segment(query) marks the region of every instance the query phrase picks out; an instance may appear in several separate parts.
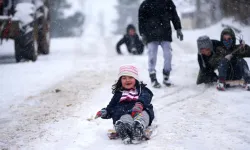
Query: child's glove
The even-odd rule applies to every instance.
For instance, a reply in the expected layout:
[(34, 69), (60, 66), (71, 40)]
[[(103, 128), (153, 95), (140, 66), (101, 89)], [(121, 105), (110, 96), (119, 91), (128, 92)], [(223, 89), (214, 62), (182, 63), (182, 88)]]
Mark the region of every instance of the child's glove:
[(224, 57), (229, 61), (232, 59), (233, 55), (231, 54), (229, 54)]
[(106, 108), (104, 108), (99, 111), (97, 113), (95, 117), (95, 119), (101, 117), (102, 118), (106, 118), (108, 113), (107, 112)]
[(138, 102), (136, 103), (135, 104), (135, 105), (132, 109), (131, 117), (132, 115), (132, 117), (136, 116), (136, 115), (141, 113), (143, 110), (143, 104), (139, 102)]
[(240, 44), (242, 48), (245, 48), (245, 41), (242, 39), (240, 39)]

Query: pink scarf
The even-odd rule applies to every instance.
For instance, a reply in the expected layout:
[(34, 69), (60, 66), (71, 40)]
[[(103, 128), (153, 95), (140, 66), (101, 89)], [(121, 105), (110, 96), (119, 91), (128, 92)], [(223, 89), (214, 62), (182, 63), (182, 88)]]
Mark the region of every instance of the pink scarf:
[(138, 100), (139, 96), (137, 90), (136, 89), (133, 89), (129, 90), (124, 90), (122, 91), (122, 95), (120, 101), (121, 102), (127, 102), (134, 101)]

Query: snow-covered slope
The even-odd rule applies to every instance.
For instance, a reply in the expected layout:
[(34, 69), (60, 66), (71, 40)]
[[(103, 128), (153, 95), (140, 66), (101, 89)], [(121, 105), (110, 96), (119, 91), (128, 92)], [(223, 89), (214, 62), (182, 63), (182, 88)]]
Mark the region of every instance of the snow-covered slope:
[[(61, 39), (52, 41), (52, 55), (42, 57), (35, 63), (9, 64), (11, 59), (7, 59), (8, 65), (4, 60), (0, 66), (1, 113), (0, 118), (0, 148), (21, 149), (44, 149), (49, 150), (60, 149), (65, 150), (72, 149), (77, 150), (94, 149), (112, 150), (121, 149), (146, 149), (195, 150), (199, 149), (206, 150), (218, 149), (223, 150), (233, 149), (242, 150), (250, 149), (250, 131), (249, 127), (250, 93), (241, 89), (231, 89), (225, 92), (219, 92), (213, 87), (199, 86), (195, 84), (198, 72), (196, 40), (199, 35), (207, 34), (213, 38), (218, 38), (222, 29), (219, 24), (207, 29), (184, 32), (185, 40), (180, 43), (173, 32), (174, 41), (172, 45), (173, 49), (173, 71), (170, 79), (175, 83), (174, 87), (159, 89), (152, 89), (154, 96), (153, 103), (156, 114), (154, 124), (158, 124), (158, 134), (150, 140), (139, 145), (125, 146), (118, 140), (110, 141), (106, 135), (107, 130), (113, 127), (111, 120), (91, 120), (97, 111), (107, 105), (111, 97), (111, 86), (116, 81), (119, 66), (126, 63), (133, 63), (138, 66), (141, 80), (150, 85), (147, 69), (147, 57), (146, 53), (142, 56), (131, 56), (127, 54), (118, 57), (115, 52), (115, 45), (119, 37), (113, 37), (111, 33), (113, 28), (112, 22), (116, 16), (113, 8), (116, 4), (116, 0), (105, 1), (101, 0), (86, 0), (85, 5), (86, 17), (87, 15), (85, 34), (81, 39)], [(160, 50), (157, 66), (159, 81), (163, 80), (161, 73), (163, 62)], [(103, 37), (99, 28), (99, 15), (104, 16), (105, 33)], [(248, 28), (242, 28), (245, 40), (250, 44)], [(12, 43), (6, 43), (4, 48), (7, 52)], [(60, 89), (59, 93), (54, 91)]]

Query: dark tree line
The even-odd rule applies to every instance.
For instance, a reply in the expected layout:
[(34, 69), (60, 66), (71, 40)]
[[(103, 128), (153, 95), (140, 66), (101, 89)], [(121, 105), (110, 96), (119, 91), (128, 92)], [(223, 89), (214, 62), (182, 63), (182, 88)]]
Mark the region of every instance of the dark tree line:
[(83, 12), (75, 12), (75, 14), (66, 18), (64, 16), (64, 11), (66, 11), (71, 8), (71, 5), (64, 0), (52, 0), (50, 1), (51, 23), (51, 36), (54, 37), (65, 37), (80, 36), (82, 33), (82, 26), (84, 22), (84, 15), (81, 13)]
[(225, 17), (234, 17), (236, 21), (240, 21), (240, 22), (245, 24), (246, 25), (250, 25), (250, 1), (248, 0), (221, 0), (221, 7), (223, 11)]

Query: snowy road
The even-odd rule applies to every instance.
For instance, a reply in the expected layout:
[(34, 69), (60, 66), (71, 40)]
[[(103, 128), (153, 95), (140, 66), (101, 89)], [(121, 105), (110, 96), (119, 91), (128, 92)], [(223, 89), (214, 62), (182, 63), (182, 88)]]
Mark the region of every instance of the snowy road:
[[(86, 2), (90, 17), (88, 18), (84, 36), (79, 39), (60, 39), (52, 41), (52, 55), (40, 57), (36, 63), (28, 63), (14, 64), (12, 58), (8, 58), (0, 64), (0, 103), (0, 148), (21, 149), (25, 150), (30, 149), (52, 150), (56, 149), (69, 150), (101, 149), (106, 150), (126, 149), (187, 150), (245, 150), (250, 149), (250, 93), (240, 89), (231, 89), (226, 92), (219, 92), (213, 87), (199, 86), (195, 85), (198, 69), (196, 57), (197, 52), (195, 42), (198, 34), (211, 33), (217, 26), (206, 31), (185, 32), (186, 39), (183, 43), (176, 40), (172, 43), (173, 51), (173, 70), (171, 79), (175, 84), (172, 88), (152, 89), (154, 96), (153, 102), (156, 113), (156, 119), (154, 123), (158, 125), (158, 134), (151, 140), (139, 145), (124, 146), (119, 140), (112, 141), (107, 138), (106, 133), (112, 126), (111, 120), (87, 120), (93, 117), (98, 110), (106, 106), (111, 97), (111, 86), (117, 78), (117, 72), (120, 65), (127, 63), (133, 63), (138, 66), (141, 79), (150, 86), (147, 69), (147, 58), (146, 53), (142, 56), (116, 56), (114, 46), (118, 37), (110, 38), (110, 25), (114, 17), (112, 8), (116, 0), (110, 0), (108, 4), (97, 0), (90, 0)], [(100, 38), (100, 32), (96, 30), (99, 23), (97, 17), (102, 12), (107, 20), (106, 25), (105, 37)], [(162, 80), (161, 72), (163, 61), (162, 57), (159, 57), (157, 67), (159, 80)], [(1, 56), (11, 56), (8, 50), (12, 43), (6, 43), (4, 54), (0, 53)], [(102, 9), (105, 4), (106, 10)], [(160, 50), (159, 56), (163, 54)], [(217, 36), (216, 33), (210, 36)]]

